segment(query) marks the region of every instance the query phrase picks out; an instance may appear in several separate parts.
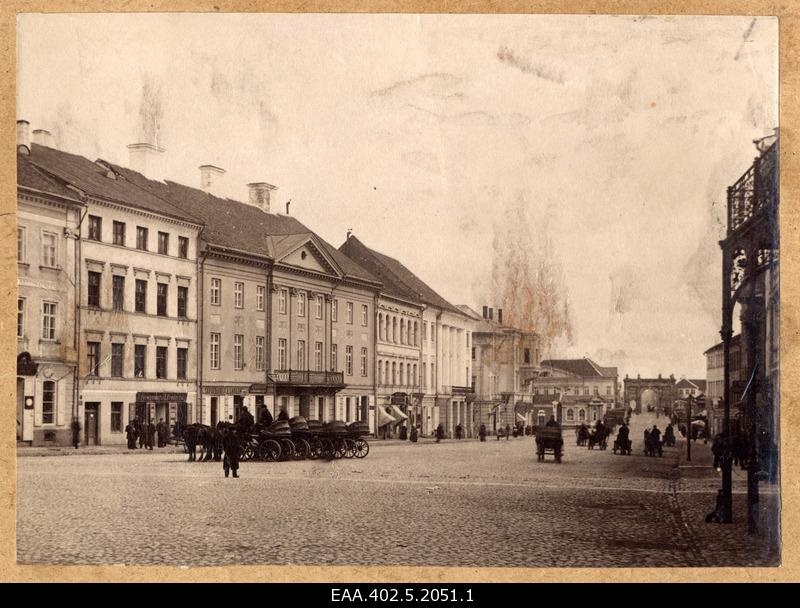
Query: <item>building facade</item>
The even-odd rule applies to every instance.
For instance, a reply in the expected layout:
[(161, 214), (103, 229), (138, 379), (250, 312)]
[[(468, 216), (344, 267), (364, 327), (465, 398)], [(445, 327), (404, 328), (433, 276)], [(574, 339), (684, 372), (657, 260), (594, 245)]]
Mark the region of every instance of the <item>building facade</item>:
[(77, 367), (78, 357), (76, 302), (78, 296), (80, 242), (75, 238), (85, 206), (76, 191), (69, 188), (67, 183), (40, 169), (30, 161), (32, 146), (27, 133), (28, 125), (23, 121), (17, 159), (17, 242), (18, 304), (16, 333), (18, 361), (17, 368), (17, 440), (30, 445), (69, 445), (72, 441), (71, 422), (78, 417)]

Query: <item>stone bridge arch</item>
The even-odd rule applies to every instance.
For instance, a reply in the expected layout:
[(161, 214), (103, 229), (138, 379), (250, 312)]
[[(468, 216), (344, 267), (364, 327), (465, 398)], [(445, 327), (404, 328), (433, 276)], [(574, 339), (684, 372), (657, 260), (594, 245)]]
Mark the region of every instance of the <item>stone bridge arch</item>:
[(674, 403), (678, 396), (674, 374), (665, 379), (660, 375), (656, 378), (631, 378), (626, 375), (624, 382), (624, 402), (626, 410), (631, 407), (636, 414), (642, 413), (642, 396), (648, 389), (655, 393), (657, 401), (655, 407), (671, 415)]

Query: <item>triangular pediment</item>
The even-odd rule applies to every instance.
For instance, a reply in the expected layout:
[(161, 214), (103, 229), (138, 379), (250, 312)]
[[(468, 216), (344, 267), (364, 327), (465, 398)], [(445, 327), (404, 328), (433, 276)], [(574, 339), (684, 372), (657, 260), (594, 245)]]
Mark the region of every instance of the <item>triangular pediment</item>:
[(274, 241), (276, 263), (319, 273), (333, 275), (339, 277), (343, 276), (343, 272), (335, 261), (324, 249), (314, 234), (300, 234), (296, 235), (288, 235)]

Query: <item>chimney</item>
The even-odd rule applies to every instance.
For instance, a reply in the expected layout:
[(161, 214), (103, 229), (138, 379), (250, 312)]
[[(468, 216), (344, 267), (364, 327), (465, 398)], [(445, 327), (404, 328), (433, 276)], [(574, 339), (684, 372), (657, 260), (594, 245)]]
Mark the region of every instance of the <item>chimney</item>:
[(498, 308), (498, 323), (501, 324), (503, 323), (503, 310), (500, 308)]
[(493, 319), (493, 308), (490, 307), (488, 310), (489, 310), (489, 315), (488, 319), (491, 320)]
[(199, 167), (201, 183), (201, 189), (206, 192), (216, 195), (220, 195), (220, 188), (223, 182), (225, 171), (224, 169), (211, 165), (203, 165)]
[(266, 213), (270, 213), (270, 192), (278, 189), (274, 186), (264, 182), (256, 182), (247, 184), (249, 191), (249, 202), (250, 204), (259, 208)]
[(47, 130), (43, 129), (37, 129), (33, 131), (33, 142), (39, 145), (54, 148), (53, 139), (51, 132)]
[(488, 306), (483, 306), (483, 317), (484, 319), (488, 319)]
[(25, 120), (17, 120), (17, 152), (24, 154), (30, 154), (31, 147), (30, 134), (30, 123)]
[(127, 146), (129, 150), (129, 164), (131, 169), (140, 173), (149, 179), (159, 181), (163, 180), (165, 176), (164, 161), (164, 149), (152, 144), (146, 143), (135, 143)]

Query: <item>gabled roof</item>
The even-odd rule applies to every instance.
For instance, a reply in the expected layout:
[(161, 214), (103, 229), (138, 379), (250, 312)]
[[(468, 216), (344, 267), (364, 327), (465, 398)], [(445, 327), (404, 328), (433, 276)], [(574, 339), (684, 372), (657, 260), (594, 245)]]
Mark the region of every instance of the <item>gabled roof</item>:
[(87, 158), (37, 144), (32, 144), (30, 155), (26, 158), (36, 167), (91, 196), (195, 224), (202, 223), (197, 217), (173, 205), (170, 201), (143, 190), (125, 180), (108, 178), (108, 170)]
[[(613, 377), (616, 373), (616, 368), (604, 368), (598, 365), (589, 358), (583, 358), (581, 359), (550, 359), (541, 361), (540, 366), (545, 367), (550, 367), (568, 372), (574, 375), (582, 377)], [(613, 374), (608, 373), (613, 370)]]
[[(719, 350), (723, 350), (724, 342), (719, 342), (702, 353), (706, 355), (713, 351)], [(733, 346), (738, 345), (740, 340), (741, 334), (737, 334), (732, 336), (730, 344)]]
[(474, 320), (481, 321), (483, 317), (479, 313), (467, 305), (460, 304), (455, 306), (468, 316), (472, 317)]
[(265, 212), (255, 206), (231, 199), (218, 197), (205, 191), (168, 180), (162, 183), (150, 180), (141, 174), (126, 168), (113, 165), (114, 170), (118, 172), (127, 180), (146, 190), (158, 193), (180, 208), (201, 218), (206, 226), (203, 236), (209, 243), (272, 258), (280, 257), (274, 249), (283, 250), (293, 244), (301, 244), (312, 236), (323, 251), (334, 260), (347, 277), (375, 283), (380, 283), (377, 279), (317, 235), (293, 216)]
[(70, 189), (66, 186), (65, 182), (48, 173), (31, 162), (27, 154), (17, 154), (17, 182), (18, 186), (52, 194), (78, 202), (78, 193)]
[(706, 380), (704, 379), (692, 379), (691, 382), (695, 384), (702, 392), (705, 392), (706, 388)]
[(466, 313), (450, 303), (437, 293), (433, 289), (397, 260), (369, 248), (351, 234), (344, 243), (340, 246), (339, 250), (378, 277), (384, 285), (386, 293), (414, 301), (419, 301), (452, 312), (462, 315)]

